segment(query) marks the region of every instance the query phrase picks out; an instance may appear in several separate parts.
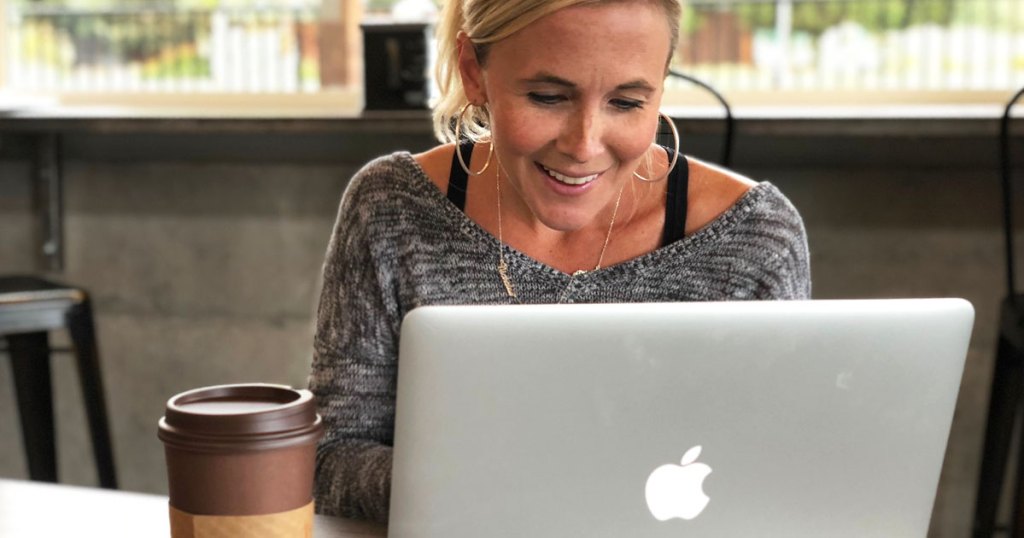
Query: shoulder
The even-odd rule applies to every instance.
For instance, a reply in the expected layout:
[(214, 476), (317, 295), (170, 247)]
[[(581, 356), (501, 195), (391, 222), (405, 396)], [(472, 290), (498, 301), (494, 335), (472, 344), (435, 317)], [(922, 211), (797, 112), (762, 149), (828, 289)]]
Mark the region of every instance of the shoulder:
[(695, 159), (690, 159), (691, 184), (689, 191), (688, 209), (691, 213), (687, 218), (687, 236), (700, 236), (704, 241), (713, 238), (723, 239), (729, 237), (733, 246), (742, 245), (765, 253), (806, 252), (806, 233), (801, 216), (789, 199), (774, 185), (767, 181), (757, 182), (739, 174)]
[(421, 197), (429, 187), (430, 183), (426, 179), (423, 171), (411, 155), (403, 150), (373, 159), (356, 171), (347, 184), (342, 200), (342, 207), (362, 206), (393, 198), (402, 198), (403, 194)]
[(689, 172), (686, 233), (691, 234), (711, 223), (731, 208), (758, 183), (740, 174), (688, 156), (686, 162)]
[[(788, 248), (791, 243), (806, 243), (806, 234), (802, 218), (797, 209), (783, 193), (772, 183), (765, 181), (756, 183), (750, 188), (730, 207), (706, 227), (729, 231), (734, 235), (746, 235), (753, 246), (760, 243), (764, 248), (763, 241), (780, 242), (779, 247)], [(752, 237), (761, 238), (756, 241)]]
[(359, 229), (394, 225), (419, 215), (434, 213), (444, 200), (438, 193), (414, 158), (408, 152), (400, 151), (371, 160), (354, 173), (344, 189), (338, 208), (336, 228)]
[[(706, 247), (703, 251), (709, 256), (730, 267), (745, 267), (753, 287), (745, 290), (745, 297), (764, 299), (792, 299), (809, 298), (811, 289), (810, 258), (806, 231), (800, 214), (787, 197), (771, 182), (751, 182), (727, 172), (725, 176), (720, 176), (715, 180), (727, 185), (720, 189), (727, 194), (720, 197), (718, 209), (725, 207), (722, 212), (693, 236), (697, 243)], [(731, 197), (737, 197), (726, 207)]]
[(385, 182), (392, 184), (401, 183), (395, 179), (411, 178), (420, 172), (415, 160), (408, 152), (400, 151), (378, 157), (366, 163), (353, 175), (349, 185), (350, 189), (354, 187), (359, 188)]
[(454, 144), (444, 144), (433, 148), (427, 151), (413, 155), (413, 159), (417, 162), (431, 182), (442, 192), (447, 192), (447, 186), (452, 164), (455, 148)]

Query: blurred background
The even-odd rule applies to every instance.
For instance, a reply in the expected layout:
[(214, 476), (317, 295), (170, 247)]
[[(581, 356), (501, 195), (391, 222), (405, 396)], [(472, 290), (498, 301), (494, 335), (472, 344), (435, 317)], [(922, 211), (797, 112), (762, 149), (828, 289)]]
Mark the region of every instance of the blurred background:
[[(312, 95), (359, 88), (362, 57), (359, 23), (369, 20), (431, 20), (434, 0), (116, 0), (6, 0), (5, 21), (0, 27), (4, 69), (3, 86), (14, 92), (72, 94), (144, 92), (170, 94), (251, 93)], [(774, 103), (785, 98), (833, 103), (861, 102), (864, 98), (887, 101), (989, 101), (1024, 82), (1024, 5), (1016, 0), (685, 0), (676, 66), (709, 82), (737, 103)], [(690, 88), (686, 83), (672, 80), (670, 88)]]
[[(427, 111), (433, 46), (430, 26), (438, 6), (430, 0), (119, 0), (0, 0), (0, 275), (33, 274), (68, 282), (91, 291), (120, 488), (166, 494), (162, 446), (155, 432), (167, 398), (183, 390), (213, 384), (256, 381), (306, 385), (321, 265), (343, 190), (352, 174), (371, 158), (394, 151), (421, 151), (435, 144)], [(998, 133), (1004, 107), (1024, 82), (1024, 0), (684, 0), (681, 41), (672, 68), (711, 84), (731, 106), (732, 125), (718, 101), (695, 84), (673, 76), (666, 80), (665, 110), (678, 120), (684, 152), (719, 164), (728, 145), (732, 168), (755, 179), (772, 181), (796, 204), (808, 225), (815, 298), (963, 297), (975, 304), (977, 318), (932, 520), (930, 537), (970, 536), (999, 325), (1000, 302), (1007, 294)], [(97, 482), (77, 374), (69, 353), (52, 356), (60, 482), (96, 486)], [(0, 478), (28, 478), (10, 367), (0, 364)], [(1013, 112), (1009, 144), (1014, 176), (1024, 169), (1024, 133)], [(1005, 494), (998, 521), (1005, 528), (1013, 505)], [(68, 347), (65, 334), (53, 332), (54, 347)]]

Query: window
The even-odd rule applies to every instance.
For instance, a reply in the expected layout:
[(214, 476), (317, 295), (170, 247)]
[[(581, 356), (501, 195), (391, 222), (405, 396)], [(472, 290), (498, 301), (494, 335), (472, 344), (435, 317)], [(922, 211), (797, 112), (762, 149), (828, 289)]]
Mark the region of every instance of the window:
[[(362, 41), (359, 25), (366, 18), (431, 10), (433, 0), (183, 0), (160, 2), (140, 0), (9, 0), (0, 18), (0, 86), (22, 95), (52, 95), (70, 101), (133, 103), (184, 99), (216, 107), (272, 102), (358, 109), (361, 95)], [(736, 104), (813, 103), (1001, 102), (1024, 83), (1024, 2), (1017, 0), (684, 0), (680, 42), (674, 67), (711, 83)], [(698, 95), (686, 82), (669, 79), (667, 104), (687, 104)]]
[(1024, 85), (1024, 3), (1019, 0), (686, 0), (684, 10), (681, 42), (676, 56), (678, 68), (712, 83), (732, 99), (749, 102), (909, 102), (1006, 101), (1010, 92)]
[(222, 0), (179, 0), (172, 2), (93, 0), (15, 0), (4, 7), (3, 56), (3, 83), (9, 91), (22, 96), (57, 96), (64, 102), (150, 105), (164, 103), (244, 107), (282, 101), (281, 97), (301, 97), (287, 101), (356, 108), (361, 69), (359, 31), (362, 3), (350, 0), (283, 0), (258, 2)]

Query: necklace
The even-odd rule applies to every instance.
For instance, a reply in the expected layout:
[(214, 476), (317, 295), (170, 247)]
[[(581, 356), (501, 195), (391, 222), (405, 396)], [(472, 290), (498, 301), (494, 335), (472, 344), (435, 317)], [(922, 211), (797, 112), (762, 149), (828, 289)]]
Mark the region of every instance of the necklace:
[[(499, 159), (496, 174), (497, 208), (497, 218), (499, 249), (499, 256), (497, 268), (500, 278), (510, 299), (518, 303), (519, 299), (516, 294), (512, 281), (508, 273), (508, 267), (504, 254), (504, 245), (502, 229), (502, 220), (500, 176), (504, 168)], [(603, 259), (610, 241), (625, 185), (624, 183), (617, 196), (607, 233), (602, 246), (597, 263), (592, 271), (598, 270), (602, 267)], [(562, 303), (576, 278), (589, 272), (581, 269), (572, 273), (569, 281), (560, 295), (558, 303)]]

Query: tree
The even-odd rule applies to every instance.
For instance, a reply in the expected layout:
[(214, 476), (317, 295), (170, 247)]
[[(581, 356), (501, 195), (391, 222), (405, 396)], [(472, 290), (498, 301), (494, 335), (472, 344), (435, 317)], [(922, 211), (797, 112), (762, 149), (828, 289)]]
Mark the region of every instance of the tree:
[[(855, 22), (870, 31), (878, 32), (926, 23), (948, 25), (955, 15), (955, 0), (880, 0), (869, 2), (826, 2), (793, 0), (793, 30), (819, 34), (831, 27), (843, 22)], [(774, 28), (777, 9), (773, 4), (743, 4), (734, 8), (743, 21), (753, 28)]]

